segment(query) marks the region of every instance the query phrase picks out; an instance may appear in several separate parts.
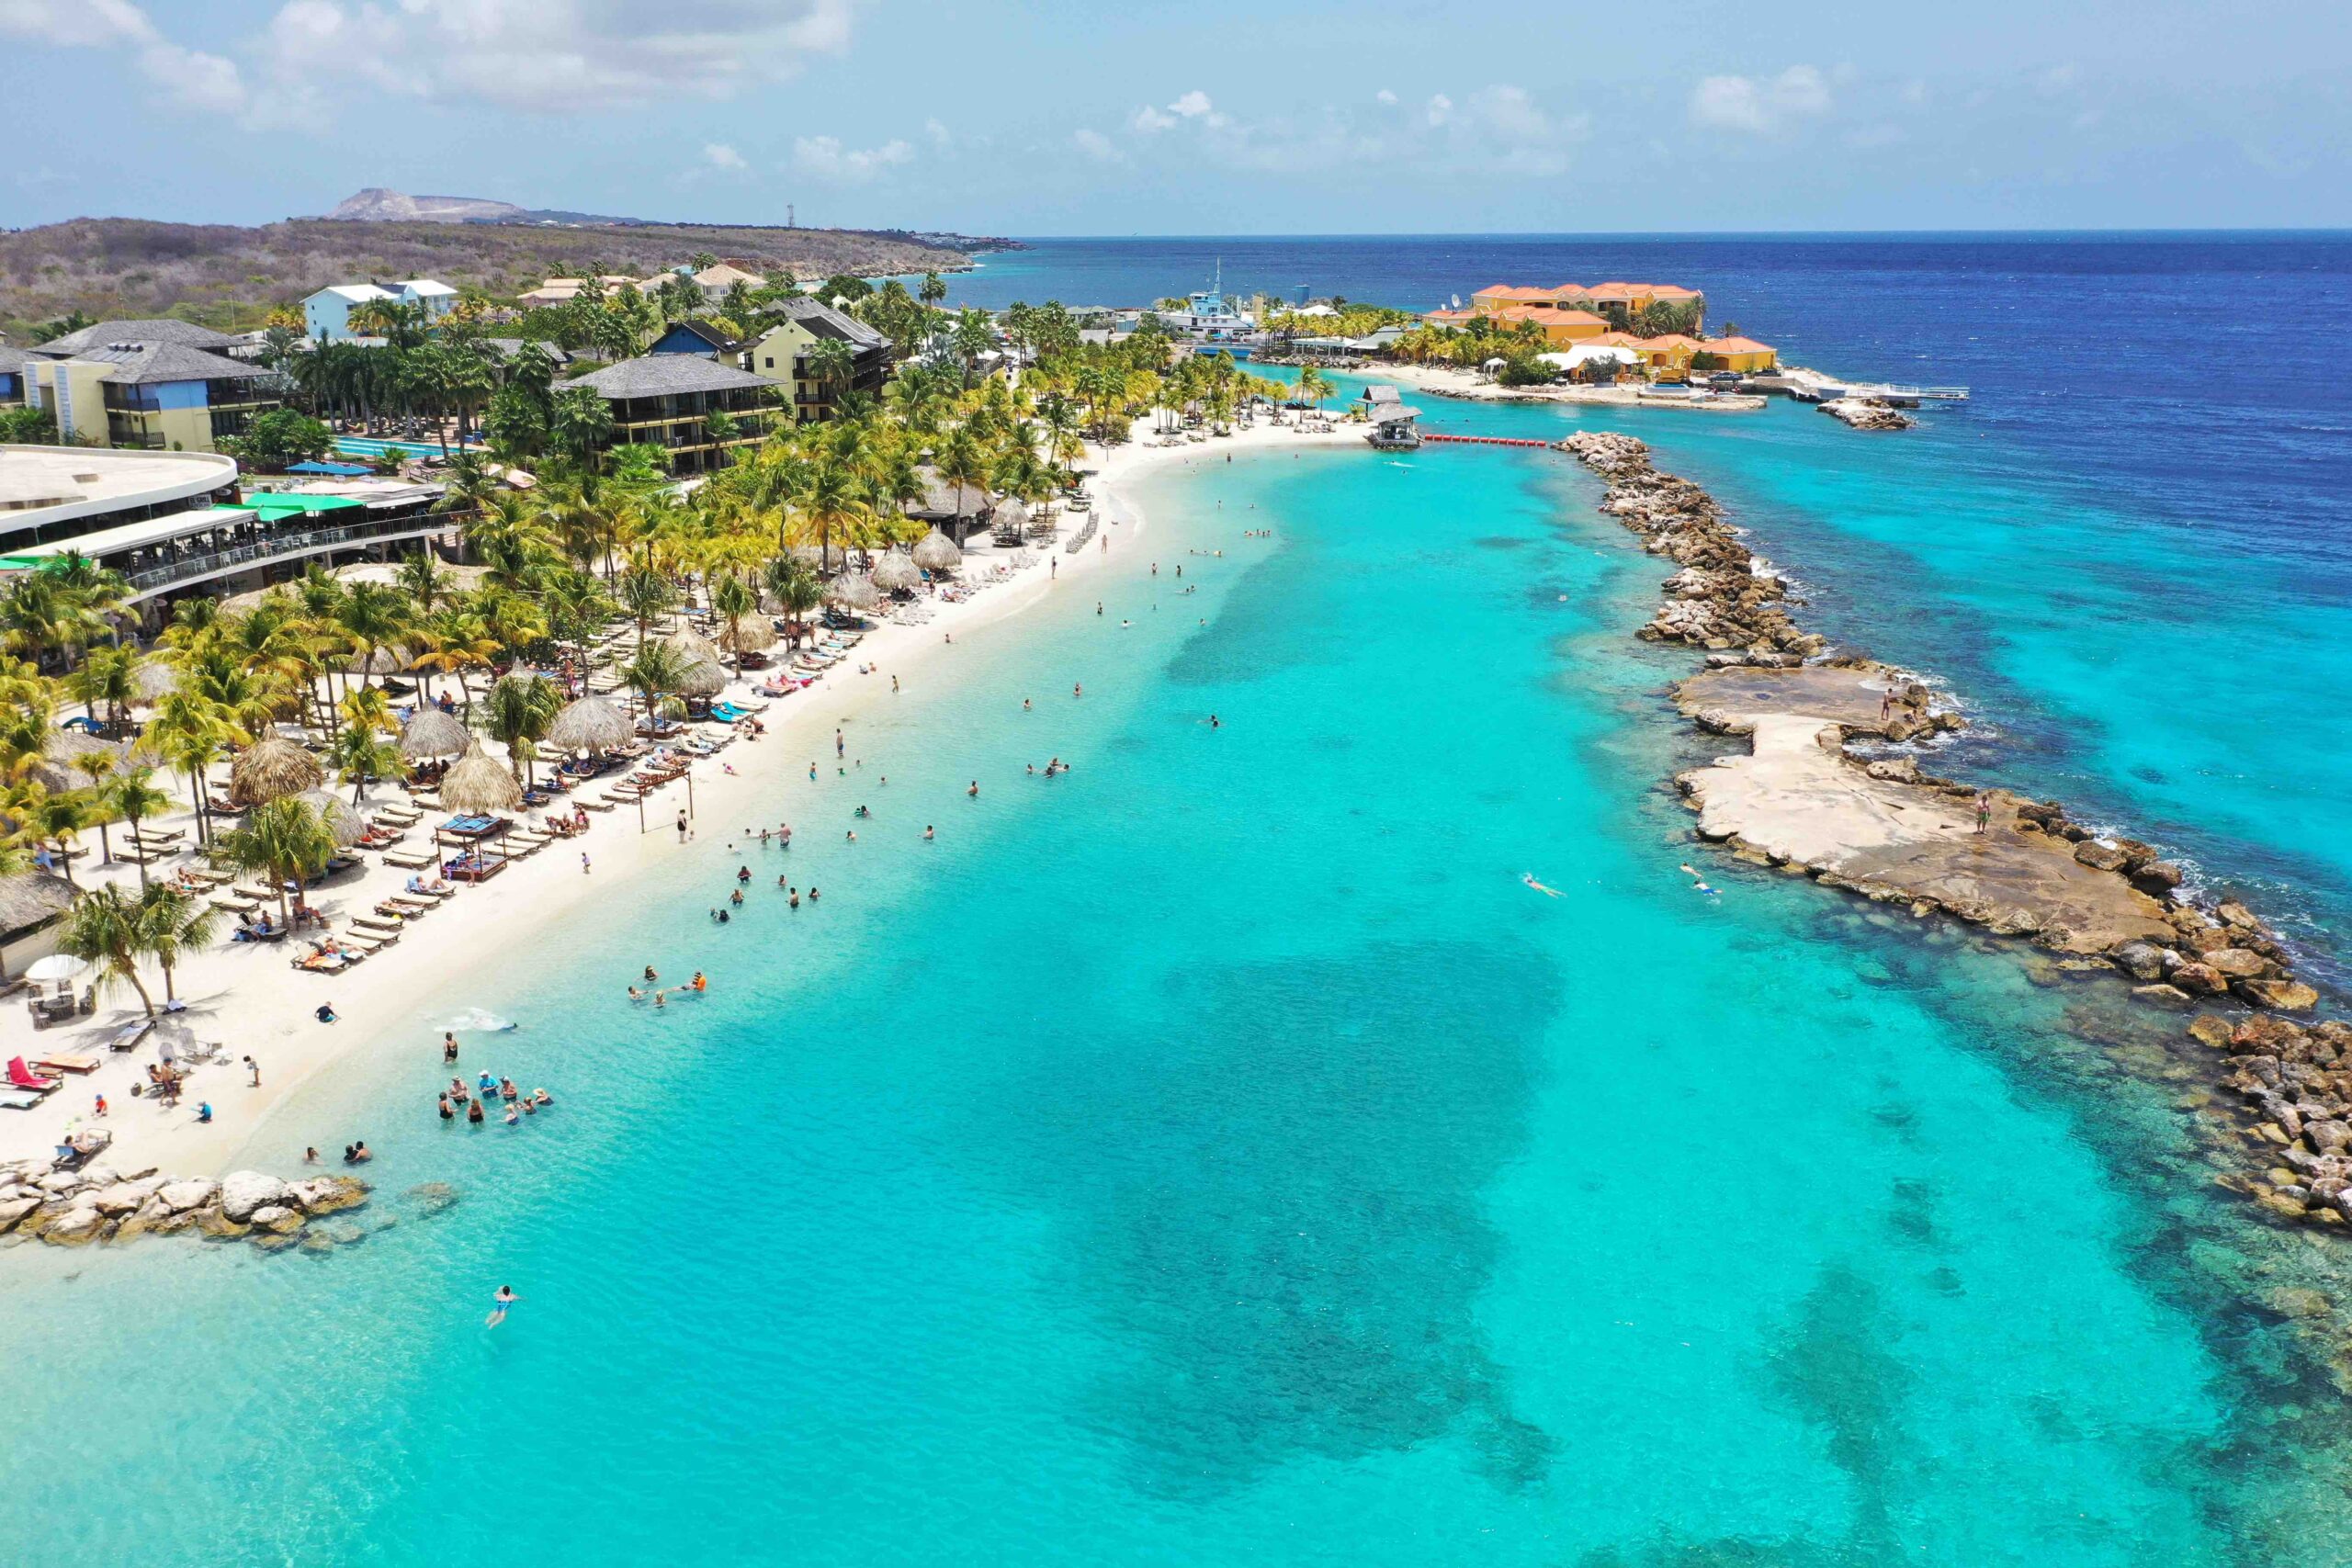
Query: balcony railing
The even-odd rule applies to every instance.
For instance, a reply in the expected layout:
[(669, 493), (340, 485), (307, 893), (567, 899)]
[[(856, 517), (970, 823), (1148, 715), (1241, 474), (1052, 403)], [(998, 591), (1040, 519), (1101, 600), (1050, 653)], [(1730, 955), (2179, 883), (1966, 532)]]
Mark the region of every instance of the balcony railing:
[(125, 578), (135, 594), (143, 594), (237, 568), (345, 545), (451, 531), (459, 525), (450, 514), (427, 514), (277, 535), (266, 540), (193, 556), (127, 573)]

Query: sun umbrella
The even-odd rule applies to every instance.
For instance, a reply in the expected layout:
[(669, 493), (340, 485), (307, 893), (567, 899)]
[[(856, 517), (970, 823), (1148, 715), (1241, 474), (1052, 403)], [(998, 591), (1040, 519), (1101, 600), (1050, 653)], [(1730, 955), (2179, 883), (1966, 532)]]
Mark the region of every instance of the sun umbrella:
[(828, 597), (836, 604), (862, 613), (879, 607), (880, 592), (870, 576), (845, 573), (830, 587)]
[(411, 761), (458, 757), (472, 744), (472, 735), (459, 719), (429, 704), (410, 719), (401, 733), (399, 743), (401, 753)]
[(298, 797), (314, 809), (339, 846), (349, 847), (356, 843), (367, 832), (367, 825), (351, 807), (339, 797), (322, 789), (305, 792)]
[(141, 701), (152, 704), (177, 690), (181, 682), (180, 672), (176, 667), (151, 659), (141, 661), (134, 673), (134, 684)]
[(689, 663), (699, 660), (717, 665), (722, 661), (721, 649), (709, 639), (690, 631), (682, 630), (663, 639), (663, 644)]
[(88, 962), (67, 953), (59, 953), (47, 955), (34, 962), (25, 972), (25, 977), (35, 982), (49, 984), (71, 981), (88, 968)]
[(345, 669), (351, 673), (368, 675), (397, 674), (407, 668), (407, 660), (392, 648), (379, 645), (370, 650), (364, 660), (356, 658), (345, 661)]
[(495, 761), (476, 741), (448, 771), (441, 783), (440, 796), (444, 807), (461, 814), (499, 814), (514, 809), (521, 802), (521, 789), (508, 768)]
[(917, 566), (934, 572), (954, 571), (962, 562), (962, 552), (947, 536), (934, 527), (917, 543), (912, 551), (912, 559)]
[(720, 646), (729, 652), (739, 653), (762, 650), (773, 646), (778, 639), (778, 635), (765, 615), (753, 615), (744, 616), (723, 630), (718, 639)]
[(232, 766), (230, 786), (232, 803), (243, 806), (255, 805), (318, 787), (324, 775), (319, 763), (304, 748), (274, 735), (258, 741), (238, 755)]
[(681, 694), (693, 697), (714, 697), (724, 690), (728, 682), (728, 673), (715, 659), (691, 660), (674, 683), (674, 690)]
[(561, 709), (550, 725), (546, 737), (547, 744), (560, 751), (571, 752), (610, 750), (628, 743), (634, 730), (630, 721), (618, 706), (602, 696), (593, 694), (581, 697)]
[(896, 551), (885, 552), (876, 563), (871, 574), (873, 581), (877, 588), (890, 592), (911, 589), (920, 583), (921, 570), (908, 555)]

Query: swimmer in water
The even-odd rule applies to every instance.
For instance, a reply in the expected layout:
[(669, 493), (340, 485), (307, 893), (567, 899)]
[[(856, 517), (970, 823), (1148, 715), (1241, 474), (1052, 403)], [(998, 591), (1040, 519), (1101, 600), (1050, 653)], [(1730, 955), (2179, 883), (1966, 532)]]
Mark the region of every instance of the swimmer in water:
[(1685, 862), (1678, 868), (1692, 878), (1692, 890), (1710, 897), (1717, 897), (1719, 892), (1707, 883), (1696, 869)]
[(494, 1328), (502, 1324), (507, 1317), (510, 1308), (521, 1299), (508, 1285), (502, 1285), (494, 1294), (492, 1310), (486, 1320), (486, 1326)]
[(1523, 873), (1521, 879), (1523, 885), (1552, 897), (1558, 897), (1562, 896), (1562, 892), (1541, 882), (1531, 873)]

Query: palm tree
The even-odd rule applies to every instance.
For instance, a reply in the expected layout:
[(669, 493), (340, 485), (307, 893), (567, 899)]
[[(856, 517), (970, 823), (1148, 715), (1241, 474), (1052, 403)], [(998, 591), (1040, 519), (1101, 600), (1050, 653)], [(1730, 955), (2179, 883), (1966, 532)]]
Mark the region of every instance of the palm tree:
[[(142, 820), (167, 811), (173, 804), (171, 797), (153, 784), (154, 770), (151, 765), (141, 763), (119, 768), (100, 788), (100, 798), (110, 815), (130, 824), (136, 844)], [(150, 885), (143, 852), (137, 863), (142, 893)]]
[[(571, 453), (581, 462), (590, 465), (594, 452), (611, 436), (614, 427), (610, 405), (591, 388), (567, 387), (556, 394), (548, 434), (558, 446)], [(633, 338), (628, 346), (633, 352), (636, 344)]]
[(736, 650), (738, 671), (742, 668), (741, 626), (744, 618), (758, 612), (759, 596), (750, 582), (742, 576), (730, 572), (718, 580), (711, 589), (711, 604), (714, 613), (725, 620), (729, 628), (728, 641)]
[(59, 949), (78, 958), (101, 964), (100, 986), (127, 980), (138, 993), (147, 1018), (154, 1019), (157, 1010), (138, 972), (142, 960), (154, 958), (164, 974), (167, 1001), (174, 999), (172, 973), (180, 955), (188, 949), (205, 946), (212, 940), (221, 917), (219, 912), (170, 886), (147, 886), (133, 899), (111, 884), (85, 892), (69, 909), (60, 935)]
[(141, 744), (187, 775), (196, 810), (198, 845), (209, 843), (211, 807), (207, 781), (209, 769), (228, 742), (242, 736), (238, 727), (217, 706), (197, 693), (184, 690), (168, 693), (142, 733)]
[(643, 653), (650, 626), (672, 608), (677, 599), (676, 588), (666, 575), (649, 565), (639, 565), (623, 573), (617, 581), (614, 597), (623, 611), (636, 623), (639, 652)]
[(808, 615), (823, 603), (824, 584), (817, 572), (802, 560), (790, 556), (780, 556), (768, 562), (764, 573), (766, 592), (793, 624), (795, 645)]
[(954, 484), (956, 491), (956, 514), (959, 521), (964, 512), (965, 492), (967, 485), (978, 485), (981, 491), (981, 509), (985, 512), (988, 502), (988, 484), (992, 476), (989, 455), (968, 425), (952, 432), (936, 451), (935, 467), (941, 478)]
[(399, 732), (386, 694), (380, 687), (364, 687), (346, 695), (341, 706), (345, 724), (328, 750), (328, 761), (335, 769), (339, 781), (354, 785), (353, 804), (356, 806), (364, 797), (366, 787), (370, 779), (396, 775), (404, 760), (390, 738)]
[(654, 715), (659, 695), (674, 690), (686, 672), (689, 660), (664, 642), (640, 646), (635, 658), (620, 669), (621, 677), (642, 697), (644, 713), (650, 717)]
[(508, 748), (511, 769), (519, 784), (527, 782), (526, 765), (536, 758), (536, 749), (563, 705), (562, 696), (552, 682), (541, 675), (508, 675), (496, 682), (485, 694), (481, 721), (483, 729)]
[(363, 686), (370, 680), (370, 669), (377, 649), (403, 640), (414, 625), (411, 600), (400, 588), (390, 585), (362, 581), (351, 584), (335, 615), (336, 629), (361, 649), (360, 671)]
[(266, 877), (279, 902), (281, 918), (290, 924), (287, 883), (299, 885), (322, 872), (337, 850), (334, 836), (316, 810), (300, 797), (288, 795), (254, 807), (243, 825), (217, 835), (209, 852), (215, 863), (240, 874), (259, 874)]
[(414, 660), (416, 668), (458, 677), (463, 701), (470, 712), (471, 696), (464, 673), (469, 667), (486, 666), (499, 650), (497, 641), (491, 637), (481, 616), (459, 605), (451, 605), (428, 617), (416, 633), (424, 649)]
[(818, 384), (820, 413), (829, 412), (854, 373), (854, 353), (845, 342), (826, 338), (814, 344), (806, 357), (810, 378)]
[(862, 498), (856, 474), (840, 463), (824, 463), (811, 473), (807, 492), (801, 497), (797, 511), (798, 538), (813, 538), (820, 547), (820, 570), (830, 570), (830, 546), (835, 536), (851, 535), (869, 513)]
[(74, 882), (70, 847), (82, 830), (94, 824), (91, 797), (86, 792), (70, 790), (54, 793), (40, 792), (17, 813), (20, 832), (36, 844), (53, 844), (58, 850), (57, 861), (69, 885)]
[(447, 599), (452, 577), (441, 570), (430, 551), (422, 550), (415, 554), (401, 558), (394, 568), (394, 581), (398, 588), (411, 599), (418, 611), (428, 616)]

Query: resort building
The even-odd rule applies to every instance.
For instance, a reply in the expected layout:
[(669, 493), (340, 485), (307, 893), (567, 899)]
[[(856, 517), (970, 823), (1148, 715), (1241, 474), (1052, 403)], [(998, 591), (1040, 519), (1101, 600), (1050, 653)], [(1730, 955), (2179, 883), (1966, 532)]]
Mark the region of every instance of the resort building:
[(739, 282), (751, 290), (764, 288), (766, 280), (763, 276), (749, 272), (723, 262), (691, 275), (700, 288), (707, 301), (716, 305)]
[(1694, 329), (1704, 321), (1704, 296), (1701, 292), (1671, 285), (1611, 281), (1588, 286), (1566, 284), (1552, 287), (1492, 285), (1472, 295), (1472, 314), (1495, 315), (1517, 311), (1575, 311), (1607, 317), (1607, 325), (1623, 328), (1636, 312), (1657, 304), (1690, 304), (1698, 313), (1692, 322)]
[(353, 310), (373, 302), (422, 306), (429, 321), (447, 314), (458, 299), (456, 288), (431, 279), (413, 279), (390, 285), (369, 283), (332, 286), (320, 289), (304, 299), (303, 308), (307, 335), (316, 344), (351, 336), (347, 320)]
[(701, 320), (692, 320), (673, 323), (646, 351), (650, 355), (688, 354), (712, 359), (716, 363), (740, 364), (741, 355), (748, 345), (727, 333), (712, 322)]
[(178, 597), (226, 594), (297, 577), (311, 558), (343, 560), (383, 556), (391, 545), (453, 532), (456, 519), (435, 509), (444, 488), (380, 479), (299, 485), (283, 491), (241, 494), (235, 461), (213, 453), (0, 446), (0, 573), (40, 570), (42, 561), (74, 550), (125, 575), (130, 601), (153, 621)]
[(1608, 333), (1611, 327), (1607, 320), (1586, 311), (1561, 308), (1517, 305), (1479, 312), (1488, 320), (1506, 324), (1531, 323), (1541, 330), (1549, 347), (1562, 348)]
[[(614, 427), (608, 444), (648, 444), (664, 448), (673, 475), (699, 474), (729, 466), (739, 450), (758, 446), (775, 420), (775, 384), (763, 377), (689, 353), (671, 353), (629, 359), (559, 385), (593, 389), (610, 405)], [(713, 414), (724, 415), (731, 427), (724, 435), (714, 435), (709, 424)]]
[[(517, 297), (517, 303), (528, 309), (565, 304), (580, 297), (586, 288), (590, 280), (582, 277), (549, 277), (537, 288)], [(609, 295), (624, 286), (635, 287), (639, 281), (624, 275), (602, 275), (594, 280), (601, 287), (601, 293)]]
[[(846, 390), (878, 395), (892, 366), (889, 342), (880, 332), (813, 298), (796, 297), (779, 300), (774, 308), (785, 313), (786, 319), (753, 341), (743, 353), (741, 363), (754, 376), (792, 386), (791, 404), (797, 423), (806, 423), (829, 417), (835, 397)], [(808, 356), (820, 343), (831, 341), (846, 344), (852, 355), (851, 374), (841, 387), (825, 386), (813, 375)]]
[(107, 321), (34, 347), (21, 363), (24, 401), (51, 410), (62, 437), (91, 446), (209, 452), (221, 437), (241, 434), (253, 417), (280, 404), (272, 391), (273, 373), (223, 355), (235, 339), (182, 321)]
[(0, 344), (0, 408), (21, 405), (25, 400), (25, 364), (28, 356), (22, 351)]
[(1748, 374), (1769, 373), (1777, 367), (1777, 352), (1772, 347), (1745, 337), (1727, 337), (1701, 341), (1694, 352), (1694, 359), (1708, 370), (1719, 369)]

